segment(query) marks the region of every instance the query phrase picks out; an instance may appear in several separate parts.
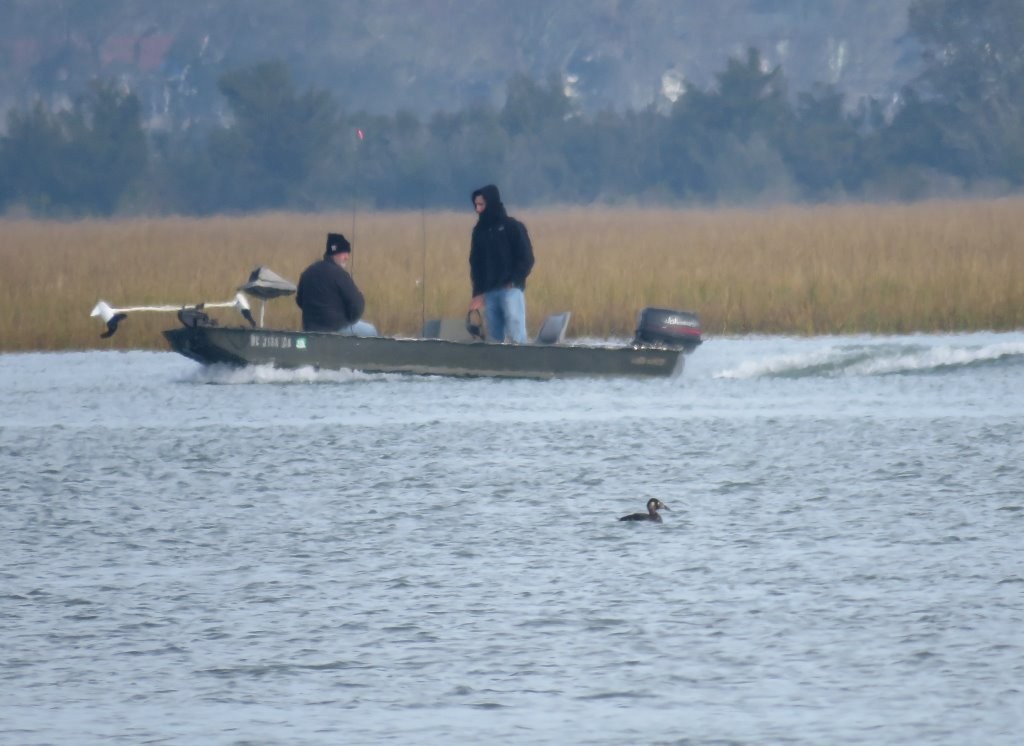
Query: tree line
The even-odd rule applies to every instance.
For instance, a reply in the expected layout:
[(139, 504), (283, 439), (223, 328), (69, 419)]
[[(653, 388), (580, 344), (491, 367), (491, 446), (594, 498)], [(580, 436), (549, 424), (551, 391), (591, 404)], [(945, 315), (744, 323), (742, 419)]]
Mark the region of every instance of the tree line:
[(756, 48), (728, 61), (707, 89), (691, 87), (669, 108), (582, 115), (556, 76), (540, 82), (518, 74), (507, 82), (505, 104), (423, 116), (408, 110), (386, 116), (347, 111), (328, 91), (299, 87), (284, 61), (272, 60), (224, 73), (216, 85), (232, 116), (223, 124), (146, 133), (138, 97), (112, 80), (95, 80), (68, 109), (54, 112), (40, 104), (10, 112), (0, 146), (0, 210), (22, 209), (41, 216), (140, 214), (204, 214), (266, 210), (317, 210), (353, 207), (388, 209), (464, 207), (473, 187), (496, 181), (516, 204), (707, 204), (854, 199), (914, 199), (940, 194), (1014, 191), (1024, 182), (1024, 5), (1015, 0), (917, 0), (910, 8), (909, 29), (924, 58), (924, 73), (894, 101), (865, 100), (850, 106), (839, 88), (823, 84), (791, 96), (782, 67), (767, 65)]

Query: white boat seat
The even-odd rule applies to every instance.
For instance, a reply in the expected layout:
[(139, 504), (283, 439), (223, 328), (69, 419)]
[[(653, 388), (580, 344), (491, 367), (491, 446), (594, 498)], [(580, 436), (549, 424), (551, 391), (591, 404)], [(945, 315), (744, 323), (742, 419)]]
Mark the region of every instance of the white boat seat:
[(546, 345), (557, 344), (563, 341), (571, 315), (569, 311), (547, 316), (542, 323), (534, 342), (536, 344)]

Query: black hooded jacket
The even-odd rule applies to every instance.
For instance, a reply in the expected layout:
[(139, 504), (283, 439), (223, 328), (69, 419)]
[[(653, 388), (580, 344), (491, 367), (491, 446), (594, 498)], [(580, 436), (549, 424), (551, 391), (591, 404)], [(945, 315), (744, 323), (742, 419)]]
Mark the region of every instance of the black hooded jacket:
[(482, 195), (486, 203), (485, 210), (478, 216), (478, 222), (473, 228), (469, 261), (473, 296), (504, 287), (509, 284), (524, 290), (527, 278), (534, 264), (533, 249), (525, 224), (507, 215), (496, 185), (487, 185), (473, 192), (472, 199)]

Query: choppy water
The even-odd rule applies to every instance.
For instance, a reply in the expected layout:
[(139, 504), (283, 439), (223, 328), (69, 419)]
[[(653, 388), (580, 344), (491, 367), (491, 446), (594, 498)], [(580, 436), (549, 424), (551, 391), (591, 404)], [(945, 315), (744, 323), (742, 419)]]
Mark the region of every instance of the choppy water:
[[(206, 370), (169, 352), (0, 355), (0, 630), (0, 742), (7, 744), (551, 743), (1018, 744), (1024, 725), (1024, 333), (902, 337), (711, 339), (691, 357), (681, 378), (668, 381), (475, 381), (299, 372)], [(619, 523), (655, 495), (671, 506), (663, 525)]]

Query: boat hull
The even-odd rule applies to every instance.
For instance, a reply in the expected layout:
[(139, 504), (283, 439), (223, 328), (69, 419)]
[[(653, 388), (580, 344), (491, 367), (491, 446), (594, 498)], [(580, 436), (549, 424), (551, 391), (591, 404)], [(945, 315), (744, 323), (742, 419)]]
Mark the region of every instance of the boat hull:
[(333, 333), (209, 326), (195, 326), (164, 331), (164, 335), (173, 350), (202, 364), (224, 364), (233, 366), (264, 365), (287, 369), (306, 367), (358, 371), (470, 377), (497, 377), (543, 379), (569, 377), (668, 377), (681, 372), (684, 360), (683, 350), (652, 347), (607, 347), (567, 344), (540, 345), (536, 344), (517, 345), (425, 339), (345, 336)]

